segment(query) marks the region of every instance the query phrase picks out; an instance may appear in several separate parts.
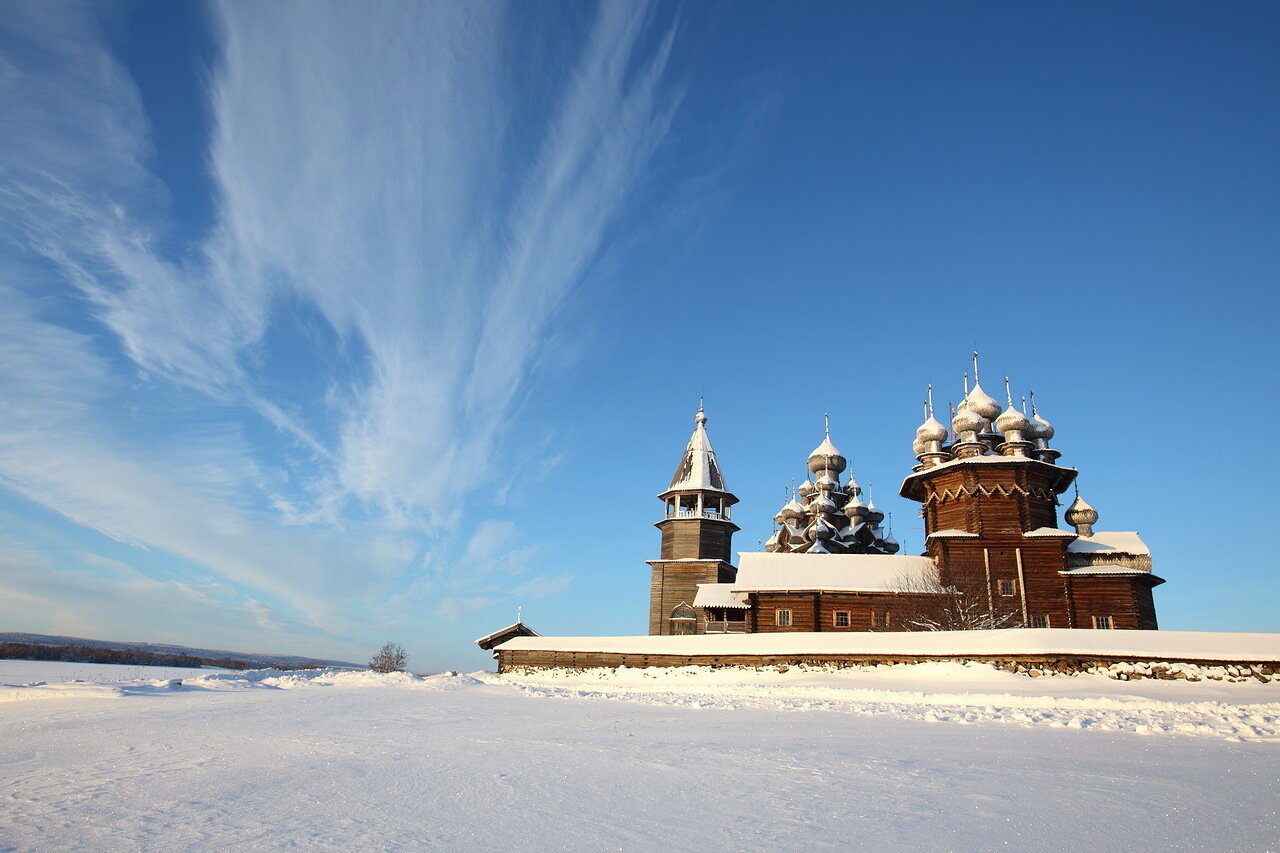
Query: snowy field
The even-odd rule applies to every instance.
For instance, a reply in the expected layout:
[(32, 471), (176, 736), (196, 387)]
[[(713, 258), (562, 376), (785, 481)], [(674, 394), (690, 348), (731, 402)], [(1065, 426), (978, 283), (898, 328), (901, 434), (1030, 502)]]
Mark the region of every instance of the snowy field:
[(0, 850), (268, 849), (771, 850), (805, 845), (826, 849), (1280, 850), (1280, 683), (1117, 681), (1100, 676), (1026, 678), (975, 665), (927, 664), (866, 671), (628, 671), (600, 674), (414, 676), (332, 672), (232, 672), (2, 660), (0, 674)]

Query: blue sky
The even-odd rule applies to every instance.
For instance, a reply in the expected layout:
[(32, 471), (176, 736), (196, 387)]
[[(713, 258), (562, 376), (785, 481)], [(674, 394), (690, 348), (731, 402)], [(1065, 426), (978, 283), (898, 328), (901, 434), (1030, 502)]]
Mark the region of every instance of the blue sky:
[(1280, 10), (1273, 4), (574, 4), (7, 4), (0, 13), (1, 183), (5, 238), (0, 244), (0, 628), (364, 659), (386, 639), (403, 642), (418, 670), (486, 666), (470, 640), (524, 615), (543, 634), (642, 633), (659, 502), (690, 431), (699, 395), (737, 510), (739, 550), (755, 549), (831, 413), (833, 438), (913, 554), (923, 546), (915, 506), (897, 497), (927, 382), (941, 403), (959, 398), (970, 349), (982, 350), (984, 386), (1032, 389), (1103, 528), (1141, 531), (1167, 584), (1155, 590), (1163, 628), (1280, 631), (1266, 472), (1276, 404), (1275, 286), (1280, 270)]

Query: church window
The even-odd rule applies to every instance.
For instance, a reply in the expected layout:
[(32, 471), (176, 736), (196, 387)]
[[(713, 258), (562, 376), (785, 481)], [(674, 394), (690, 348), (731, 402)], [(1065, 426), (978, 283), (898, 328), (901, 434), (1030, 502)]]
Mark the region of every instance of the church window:
[(1015, 593), (1015, 585), (1013, 580), (999, 580), (999, 594), (1002, 596), (1013, 596)]
[(833, 623), (836, 628), (846, 628), (850, 626), (850, 611), (836, 611), (833, 615)]
[(789, 609), (780, 609), (776, 611), (776, 625), (783, 627), (787, 627), (792, 625), (792, 611)]
[(1050, 627), (1049, 616), (1042, 614), (1030, 616), (1028, 628), (1046, 628)]
[(1105, 616), (1093, 616), (1093, 627), (1096, 629), (1109, 629), (1113, 628), (1112, 618), (1109, 614)]
[(872, 612), (872, 624), (873, 628), (887, 628), (889, 625), (889, 616), (888, 612)]

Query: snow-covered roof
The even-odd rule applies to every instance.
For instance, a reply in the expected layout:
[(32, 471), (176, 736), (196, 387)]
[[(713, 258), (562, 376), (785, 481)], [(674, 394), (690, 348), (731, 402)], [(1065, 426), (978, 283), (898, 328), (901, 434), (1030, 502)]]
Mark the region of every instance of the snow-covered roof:
[(894, 555), (778, 553), (760, 552), (744, 552), (739, 554), (740, 562), (736, 581), (728, 586), (739, 592), (823, 591), (838, 592), (894, 592), (937, 581), (936, 566), (929, 557)]
[(925, 538), (977, 538), (977, 534), (959, 529), (942, 529), (931, 533)]
[(749, 609), (750, 605), (747, 600), (747, 594), (732, 591), (733, 585), (728, 583), (704, 583), (698, 585), (698, 590), (693, 603), (695, 607), (710, 608), (734, 608)]
[(535, 631), (523, 623), (519, 621), (475, 640), (475, 644), (479, 645), (483, 648), (485, 644), (510, 632), (513, 636), (526, 636), (537, 637), (541, 636)]
[(1027, 456), (1007, 456), (991, 453), (969, 457), (954, 458), (933, 466), (924, 468), (905, 477), (899, 491), (906, 496), (904, 492), (910, 485), (941, 470), (975, 464), (1012, 464), (1042, 466), (1047, 466), (1069, 476), (1063, 483), (1063, 489), (1077, 473), (1075, 469), (1056, 465)]
[(1029, 531), (1023, 533), (1024, 538), (1073, 538), (1077, 536), (1077, 532), (1051, 527), (1042, 527)]
[(704, 425), (705, 417), (697, 421), (696, 426), (679, 465), (672, 479), (667, 491), (688, 490), (704, 490), (727, 491), (716, 457)]
[(1080, 537), (1067, 546), (1067, 551), (1075, 553), (1118, 553), (1134, 555), (1150, 555), (1150, 551), (1137, 532), (1133, 531), (1098, 531), (1090, 537)]
[(1121, 565), (1099, 565), (1079, 567), (1060, 571), (1060, 575), (1076, 576), (1083, 575), (1149, 575), (1155, 577), (1151, 572), (1145, 569)]
[(1152, 660), (1280, 661), (1280, 633), (1239, 633), (1151, 630), (1015, 629), (941, 632), (886, 631), (820, 632), (779, 632), (678, 636), (634, 636), (517, 638), (500, 645), (499, 650), (610, 652), (630, 654), (722, 655), (813, 654), (992, 655), (1063, 654), (1131, 656)]

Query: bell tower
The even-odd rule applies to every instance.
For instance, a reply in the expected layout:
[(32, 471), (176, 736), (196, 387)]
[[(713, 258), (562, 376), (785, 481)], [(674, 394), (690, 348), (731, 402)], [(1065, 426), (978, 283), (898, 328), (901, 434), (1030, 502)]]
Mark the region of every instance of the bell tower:
[(692, 607), (699, 583), (725, 583), (735, 580), (736, 570), (730, 563), (732, 552), (731, 535), (739, 529), (731, 520), (731, 507), (739, 501), (725, 486), (723, 477), (705, 427), (707, 418), (701, 406), (695, 417), (695, 428), (668, 488), (657, 497), (664, 503), (663, 518), (655, 525), (661, 532), (660, 559), (647, 561), (651, 568), (649, 635), (705, 633), (705, 615)]

